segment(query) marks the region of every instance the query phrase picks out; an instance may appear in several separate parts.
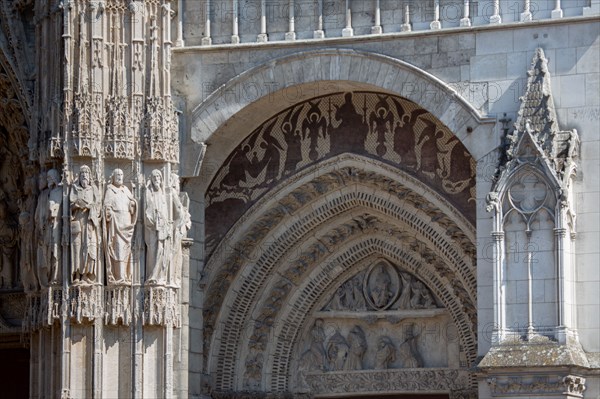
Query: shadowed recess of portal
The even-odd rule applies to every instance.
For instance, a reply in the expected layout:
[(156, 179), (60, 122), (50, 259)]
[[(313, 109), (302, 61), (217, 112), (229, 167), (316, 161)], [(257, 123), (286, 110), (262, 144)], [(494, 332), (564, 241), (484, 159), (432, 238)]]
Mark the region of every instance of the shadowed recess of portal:
[(306, 168), (319, 162), (343, 153), (352, 153), (373, 158), (395, 166), (431, 186), (475, 224), (475, 161), (464, 146), (452, 132), (430, 113), (412, 102), (400, 97), (374, 92), (347, 92), (318, 97), (297, 104), (273, 116), (256, 129), (239, 144), (228, 157), (212, 181), (206, 194), (206, 253), (211, 254), (225, 234), (250, 206), (281, 181)]

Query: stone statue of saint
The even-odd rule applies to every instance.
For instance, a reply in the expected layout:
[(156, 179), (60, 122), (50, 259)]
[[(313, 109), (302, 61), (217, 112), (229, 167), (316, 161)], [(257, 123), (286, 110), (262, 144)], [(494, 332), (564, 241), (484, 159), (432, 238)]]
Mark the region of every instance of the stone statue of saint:
[(15, 276), (16, 256), (18, 245), (18, 228), (9, 211), (5, 198), (5, 194), (0, 189), (0, 288), (13, 288), (15, 281)]
[(137, 215), (137, 202), (128, 188), (123, 183), (123, 179), (124, 175), (122, 169), (115, 169), (112, 174), (112, 183), (108, 185), (106, 190), (103, 209), (106, 232), (106, 250), (108, 263), (106, 270), (109, 284), (114, 284), (131, 283), (131, 263), (132, 241)]
[(144, 219), (145, 231), (144, 237), (147, 249), (146, 257), (147, 275), (146, 283), (151, 284), (166, 284), (168, 273), (171, 260), (171, 249), (173, 233), (173, 227), (172, 217), (169, 213), (169, 207), (172, 206), (173, 199), (168, 196), (163, 187), (162, 173), (157, 169), (153, 169), (146, 191)]
[[(47, 185), (40, 194), (35, 213), (36, 231), (38, 246), (38, 275), (40, 286), (45, 287), (51, 284), (60, 284), (61, 252), (62, 216), (62, 188), (59, 184), (60, 180), (58, 171), (55, 169), (50, 169), (46, 174), (46, 181)], [(43, 187), (42, 183), (39, 187)]]
[(327, 356), (329, 364), (329, 370), (336, 371), (343, 370), (347, 359), (349, 347), (346, 341), (342, 335), (337, 331), (330, 339), (327, 345)]
[(172, 284), (179, 286), (180, 284), (183, 263), (182, 240), (187, 236), (187, 232), (191, 227), (191, 216), (189, 212), (189, 198), (186, 193), (180, 193), (179, 187), (180, 183), (178, 174), (172, 173), (170, 183), (173, 202), (173, 225), (174, 231), (173, 235), (172, 256), (172, 264), (170, 280)]
[(410, 325), (408, 329), (406, 329), (404, 342), (400, 345), (399, 350), (399, 357), (402, 362), (402, 367), (407, 368), (417, 368), (423, 366), (421, 358), (418, 352), (416, 341), (418, 336), (414, 332), (414, 325)]
[(378, 308), (382, 308), (386, 306), (389, 302), (393, 294), (391, 287), (392, 282), (389, 274), (383, 265), (379, 267), (377, 272), (374, 278), (374, 282), (370, 293), (373, 304)]
[(361, 327), (355, 325), (349, 333), (347, 340), (349, 346), (348, 357), (343, 370), (363, 370), (363, 361), (364, 355), (367, 349), (367, 343), (365, 335)]
[(20, 204), (21, 211), (19, 215), (19, 228), (21, 244), (20, 259), (20, 274), (22, 283), (25, 291), (28, 292), (36, 291), (38, 288), (38, 279), (35, 272), (35, 267), (36, 263), (34, 247), (34, 218), (36, 202), (36, 176), (31, 176), (25, 180), (24, 189), (24, 201)]
[(394, 344), (390, 338), (386, 336), (381, 336), (378, 341), (377, 346), (377, 350), (375, 360), (375, 369), (388, 369), (392, 363), (396, 360), (396, 348)]
[(70, 203), (70, 223), (72, 266), (72, 283), (98, 283), (98, 269), (99, 253), (101, 201), (98, 189), (91, 181), (91, 169), (86, 165), (82, 165), (79, 171), (78, 181), (72, 185), (69, 197)]
[(302, 372), (313, 371), (327, 371), (327, 358), (324, 347), (325, 337), (324, 323), (323, 319), (316, 319), (310, 333), (310, 347), (302, 356), (300, 360), (300, 369)]

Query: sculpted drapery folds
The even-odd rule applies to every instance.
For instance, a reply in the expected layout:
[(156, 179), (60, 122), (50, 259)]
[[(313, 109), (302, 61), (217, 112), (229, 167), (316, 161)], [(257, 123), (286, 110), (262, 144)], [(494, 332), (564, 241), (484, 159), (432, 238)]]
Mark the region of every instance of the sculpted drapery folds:
[(181, 272), (183, 264), (182, 239), (187, 236), (187, 232), (191, 227), (191, 215), (189, 212), (189, 198), (186, 193), (180, 193), (179, 187), (180, 183), (178, 175), (172, 172), (170, 186), (171, 184), (173, 203), (173, 221), (174, 229), (172, 250), (173, 256), (173, 267), (171, 271), (171, 282), (179, 286), (181, 278)]
[(36, 192), (37, 179), (36, 175), (30, 175), (25, 182), (24, 189), (25, 200), (21, 204), (22, 209), (19, 215), (19, 229), (21, 241), (20, 274), (24, 289), (27, 293), (38, 289), (38, 280), (35, 270), (36, 261), (34, 253), (34, 227), (35, 223), (34, 218), (36, 203)]
[(60, 282), (61, 239), (62, 223), (62, 189), (59, 185), (60, 180), (58, 171), (55, 169), (50, 169), (46, 174), (47, 187), (44, 187), (43, 176), (40, 176), (40, 186), (43, 190), (39, 196), (35, 215), (36, 227), (36, 237), (38, 245), (37, 257), (38, 273), (39, 282), (42, 287), (46, 287), (50, 284), (56, 284)]
[(74, 283), (96, 283), (98, 278), (99, 246), (100, 216), (100, 197), (97, 187), (91, 183), (91, 169), (85, 165), (80, 168), (78, 181), (72, 185), (69, 197), (70, 201), (70, 222), (72, 265), (72, 279)]
[(187, 195), (179, 193), (179, 176), (173, 172), (170, 176), (169, 188), (165, 190), (162, 172), (155, 168), (151, 173), (146, 189), (144, 218), (145, 232), (147, 275), (146, 283), (151, 285), (160, 284), (168, 284), (179, 285), (182, 256), (181, 243), (191, 225)]
[(107, 235), (106, 240), (107, 266), (106, 270), (109, 284), (131, 283), (131, 265), (132, 241), (137, 214), (137, 202), (128, 188), (123, 185), (123, 171), (120, 169), (115, 169), (112, 174), (112, 183), (108, 185), (105, 195), (103, 211), (104, 213), (104, 221)]
[(159, 170), (154, 169), (151, 174), (146, 190), (144, 219), (145, 231), (144, 237), (147, 249), (146, 257), (147, 271), (147, 283), (152, 284), (163, 284), (166, 282), (170, 261), (170, 251), (173, 237), (172, 232), (172, 218), (169, 214), (169, 206), (173, 201), (165, 191), (163, 187), (163, 181), (162, 174)]

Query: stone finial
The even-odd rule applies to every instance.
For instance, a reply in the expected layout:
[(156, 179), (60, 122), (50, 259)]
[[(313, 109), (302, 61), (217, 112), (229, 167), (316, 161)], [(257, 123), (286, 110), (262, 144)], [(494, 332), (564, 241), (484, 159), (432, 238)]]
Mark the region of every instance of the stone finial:
[(502, 170), (513, 158), (537, 156), (544, 158), (556, 173), (561, 174), (576, 153), (579, 141), (576, 131), (560, 131), (552, 94), (550, 74), (548, 68), (548, 62), (542, 49), (538, 47), (532, 61), (531, 68), (528, 72), (528, 79), (525, 93), (520, 99), (521, 103), (513, 133), (507, 136), (508, 140), (504, 149), (506, 155), (503, 159), (500, 166)]

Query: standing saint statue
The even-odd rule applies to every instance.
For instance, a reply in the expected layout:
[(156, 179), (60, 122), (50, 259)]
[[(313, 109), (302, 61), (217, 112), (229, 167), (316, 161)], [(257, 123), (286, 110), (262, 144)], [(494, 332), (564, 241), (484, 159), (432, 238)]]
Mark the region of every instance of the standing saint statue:
[[(62, 189), (59, 185), (60, 180), (59, 173), (56, 169), (50, 169), (46, 174), (46, 179), (47, 187), (43, 189), (39, 196), (35, 214), (36, 229), (38, 246), (38, 275), (40, 286), (45, 287), (51, 284), (60, 284), (62, 215)], [(42, 183), (39, 187), (43, 187)]]
[(97, 187), (91, 183), (91, 169), (86, 165), (82, 165), (79, 172), (78, 181), (73, 184), (69, 195), (71, 216), (70, 221), (72, 265), (72, 283), (98, 283), (99, 240), (100, 222), (100, 196)]
[(170, 185), (172, 190), (171, 195), (173, 202), (173, 226), (174, 230), (172, 248), (172, 260), (173, 264), (169, 278), (171, 283), (177, 286), (181, 285), (180, 284), (183, 262), (182, 240), (187, 236), (187, 232), (191, 227), (191, 216), (189, 212), (189, 198), (185, 192), (181, 193), (179, 188), (180, 184), (179, 177), (176, 173), (172, 173)]
[(103, 211), (106, 230), (107, 275), (109, 284), (131, 283), (131, 265), (132, 241), (137, 215), (137, 202), (130, 191), (123, 183), (123, 179), (124, 175), (122, 170), (117, 168), (113, 172), (111, 176), (112, 183), (107, 186), (105, 195)]
[(35, 175), (31, 175), (25, 180), (24, 189), (24, 199), (20, 204), (21, 211), (19, 215), (19, 231), (21, 243), (20, 252), (20, 273), (23, 286), (26, 292), (36, 291), (38, 288), (38, 279), (35, 271), (36, 263), (34, 243), (34, 227), (35, 223), (34, 218), (36, 203), (36, 187), (37, 179)]
[(173, 200), (168, 196), (163, 187), (162, 173), (158, 169), (154, 169), (151, 174), (146, 190), (144, 219), (145, 231), (145, 239), (147, 250), (146, 256), (147, 274), (147, 278), (146, 282), (149, 284), (162, 284), (166, 283), (170, 261), (173, 229), (172, 215), (169, 215), (169, 207), (172, 206)]

